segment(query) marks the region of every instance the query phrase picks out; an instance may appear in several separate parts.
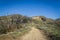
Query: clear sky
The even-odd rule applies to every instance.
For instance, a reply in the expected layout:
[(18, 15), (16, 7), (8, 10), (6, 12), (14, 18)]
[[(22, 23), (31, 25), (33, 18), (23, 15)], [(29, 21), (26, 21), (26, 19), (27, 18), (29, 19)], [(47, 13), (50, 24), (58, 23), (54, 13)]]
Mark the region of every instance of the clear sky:
[(28, 16), (45, 16), (49, 18), (54, 18), (52, 19), (60, 18), (60, 1), (58, 0), (0, 0), (0, 16), (2, 16), (12, 14), (20, 14)]

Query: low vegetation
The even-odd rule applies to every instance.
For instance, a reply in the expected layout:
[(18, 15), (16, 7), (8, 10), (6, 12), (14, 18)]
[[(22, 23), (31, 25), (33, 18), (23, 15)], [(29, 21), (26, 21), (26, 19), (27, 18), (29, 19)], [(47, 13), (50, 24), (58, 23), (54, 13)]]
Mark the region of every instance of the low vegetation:
[[(31, 30), (31, 27), (35, 27), (39, 29), (39, 30), (43, 30), (46, 34), (47, 36), (53, 40), (60, 40), (60, 19), (52, 20), (54, 19), (47, 18), (43, 16), (39, 16), (31, 17), (24, 16), (17, 14), (16, 15), (12, 15), (4, 16), (0, 16), (0, 40), (2, 37), (2, 40), (4, 36), (8, 34), (8, 35), (12, 35), (12, 36), (16, 37), (20, 35), (22, 35), (26, 33), (30, 30)], [(33, 19), (36, 17), (38, 17), (38, 19)]]

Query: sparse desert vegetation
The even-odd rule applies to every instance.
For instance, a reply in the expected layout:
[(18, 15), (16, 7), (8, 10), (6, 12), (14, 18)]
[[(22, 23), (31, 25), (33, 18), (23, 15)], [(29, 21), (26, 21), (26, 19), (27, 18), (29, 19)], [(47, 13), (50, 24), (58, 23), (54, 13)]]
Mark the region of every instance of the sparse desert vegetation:
[[(44, 31), (42, 32), (46, 35), (43, 35), (47, 37), (47, 39), (54, 40), (60, 40), (60, 19), (56, 19), (56, 20), (49, 18), (43, 17), (45, 16), (40, 16), (30, 17), (24, 16), (17, 14), (13, 15), (3, 16), (0, 16), (0, 40), (22, 40), (20, 39), (22, 35), (23, 37), (26, 33), (26, 36), (32, 29), (32, 27), (34, 27), (39, 30), (42, 31)], [(30, 40), (29, 37), (28, 39)], [(38, 34), (38, 33), (37, 32), (37, 34)], [(19, 37), (20, 37), (20, 38), (19, 39)], [(32, 40), (33, 40), (33, 39), (32, 38)]]

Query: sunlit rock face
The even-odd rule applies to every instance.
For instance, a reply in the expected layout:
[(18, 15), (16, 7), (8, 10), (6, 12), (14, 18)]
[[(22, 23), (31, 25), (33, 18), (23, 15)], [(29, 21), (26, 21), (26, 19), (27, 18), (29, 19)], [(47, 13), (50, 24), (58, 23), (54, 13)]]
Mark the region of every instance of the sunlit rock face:
[(46, 21), (46, 17), (42, 16), (35, 16), (31, 18), (35, 20), (36, 19), (37, 20)]

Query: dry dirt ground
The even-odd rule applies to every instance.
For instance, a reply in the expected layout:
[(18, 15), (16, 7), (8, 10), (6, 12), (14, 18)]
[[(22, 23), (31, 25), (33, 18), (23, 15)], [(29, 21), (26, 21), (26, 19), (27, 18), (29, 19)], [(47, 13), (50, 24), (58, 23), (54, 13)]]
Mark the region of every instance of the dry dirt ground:
[(47, 40), (47, 38), (43, 33), (42, 31), (33, 27), (32, 26), (32, 30), (27, 34), (23, 36), (22, 35), (22, 40)]
[(1, 40), (47, 40), (46, 34), (45, 36), (43, 31), (38, 29), (34, 27), (32, 27), (32, 31), (31, 29), (27, 34), (25, 34), (22, 36), (21, 36), (14, 38), (11, 36), (7, 36), (2, 39), (0, 39)]

